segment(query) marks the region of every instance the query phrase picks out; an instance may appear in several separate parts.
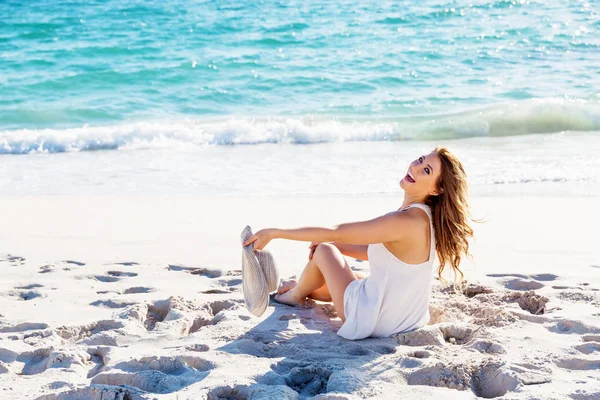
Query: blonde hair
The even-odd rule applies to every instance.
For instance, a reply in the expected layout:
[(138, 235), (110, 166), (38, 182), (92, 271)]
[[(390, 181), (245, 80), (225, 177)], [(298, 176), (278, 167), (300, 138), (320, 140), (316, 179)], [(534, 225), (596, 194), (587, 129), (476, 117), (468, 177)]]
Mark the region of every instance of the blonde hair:
[(473, 237), (473, 231), (469, 224), (468, 194), (467, 177), (462, 163), (446, 147), (437, 147), (433, 150), (438, 154), (442, 165), (440, 175), (437, 182), (438, 195), (429, 196), (425, 202), (431, 209), (436, 242), (436, 249), (440, 264), (438, 270), (438, 276), (441, 282), (446, 283), (441, 273), (449, 263), (454, 273), (454, 289), (457, 290), (456, 279), (459, 275), (459, 282), (460, 292), (463, 288), (464, 275), (459, 266), (463, 253), (467, 258), (471, 258), (468, 239)]

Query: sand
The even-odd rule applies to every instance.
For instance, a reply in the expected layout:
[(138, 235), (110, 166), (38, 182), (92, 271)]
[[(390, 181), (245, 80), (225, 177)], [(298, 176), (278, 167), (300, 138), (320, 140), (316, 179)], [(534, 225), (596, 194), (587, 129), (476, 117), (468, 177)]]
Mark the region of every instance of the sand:
[[(1, 197), (0, 254), (0, 395), (1, 399), (387, 399), (468, 399), (478, 397), (512, 399), (600, 399), (600, 248), (595, 231), (600, 218), (596, 197), (473, 197), (473, 216), (487, 220), (475, 225), (476, 239), (472, 247), (475, 262), (462, 263), (470, 285), (464, 294), (434, 282), (429, 325), (416, 331), (387, 338), (348, 341), (335, 334), (341, 323), (331, 304), (312, 302), (299, 309), (271, 302), (263, 317), (253, 317), (244, 307), (241, 289), (239, 232), (248, 223), (252, 228), (327, 225), (373, 217), (397, 207), (401, 201), (391, 196), (370, 197), (272, 198), (154, 197)], [(308, 243), (275, 241), (267, 247), (276, 255), (283, 277), (299, 274), (308, 256)], [(348, 259), (352, 268), (369, 273), (369, 263)]]

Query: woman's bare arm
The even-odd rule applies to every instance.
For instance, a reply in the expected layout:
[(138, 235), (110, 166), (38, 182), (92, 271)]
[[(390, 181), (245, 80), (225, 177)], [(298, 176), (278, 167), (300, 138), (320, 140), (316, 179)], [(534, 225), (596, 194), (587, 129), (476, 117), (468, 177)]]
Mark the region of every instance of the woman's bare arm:
[(335, 242), (349, 244), (355, 243), (368, 244), (405, 240), (413, 237), (415, 230), (424, 227), (425, 222), (414, 213), (401, 211), (394, 211), (383, 216), (366, 221), (341, 224), (334, 228), (314, 227), (309, 227), (293, 229), (281, 229), (273, 228), (260, 230), (245, 241), (244, 246), (254, 243), (254, 250), (262, 250), (271, 240), (276, 238), (301, 241), (316, 242)]
[(367, 256), (368, 245), (357, 245), (349, 244), (334, 242), (333, 244), (338, 248), (343, 255), (364, 261), (368, 261), (368, 254)]

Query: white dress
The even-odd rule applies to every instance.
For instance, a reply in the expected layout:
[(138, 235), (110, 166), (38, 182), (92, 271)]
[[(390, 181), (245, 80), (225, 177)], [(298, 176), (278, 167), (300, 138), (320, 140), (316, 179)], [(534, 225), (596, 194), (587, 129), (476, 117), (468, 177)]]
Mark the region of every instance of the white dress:
[(416, 203), (406, 208), (417, 207), (425, 211), (429, 217), (431, 236), (429, 259), (421, 264), (408, 264), (395, 257), (382, 243), (368, 245), (368, 258), (371, 271), (370, 276), (362, 280), (354, 280), (347, 287), (344, 293), (344, 312), (347, 319), (336, 334), (350, 340), (362, 339), (370, 336), (375, 337), (386, 337), (392, 334), (414, 330), (427, 324), (430, 318), (429, 311), (429, 304), (433, 274), (433, 264), (435, 256), (435, 237), (432, 222), (431, 210), (427, 205)]

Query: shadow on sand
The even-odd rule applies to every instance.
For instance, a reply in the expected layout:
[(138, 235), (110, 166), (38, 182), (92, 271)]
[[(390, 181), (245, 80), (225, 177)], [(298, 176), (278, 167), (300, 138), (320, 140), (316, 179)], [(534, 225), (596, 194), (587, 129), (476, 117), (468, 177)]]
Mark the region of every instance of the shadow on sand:
[(220, 399), (224, 398), (245, 399), (271, 398), (284, 399), (303, 399), (324, 394), (349, 394), (365, 386), (365, 378), (361, 368), (366, 364), (376, 364), (379, 358), (396, 352), (397, 342), (391, 338), (371, 338), (358, 341), (349, 341), (335, 334), (341, 325), (341, 321), (336, 315), (332, 304), (309, 301), (305, 307), (292, 307), (277, 303), (271, 298), (270, 305), (275, 307), (270, 315), (237, 339), (217, 349), (233, 354), (245, 354), (257, 357), (273, 359), (269, 372), (255, 378), (257, 384), (248, 386), (242, 385), (216, 387), (209, 394), (208, 399)]

